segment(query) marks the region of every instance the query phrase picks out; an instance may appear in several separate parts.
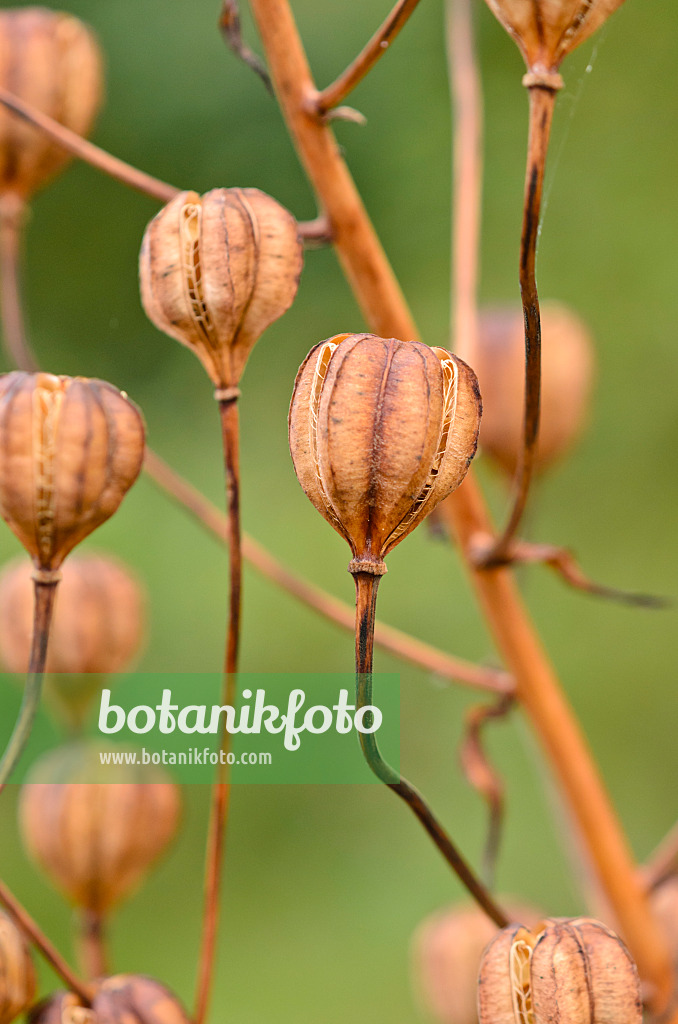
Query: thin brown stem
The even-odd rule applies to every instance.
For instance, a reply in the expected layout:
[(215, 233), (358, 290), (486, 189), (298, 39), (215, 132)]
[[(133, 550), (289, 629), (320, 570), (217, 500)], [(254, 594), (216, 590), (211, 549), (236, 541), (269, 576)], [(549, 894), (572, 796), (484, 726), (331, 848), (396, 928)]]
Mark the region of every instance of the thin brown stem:
[(670, 877), (678, 874), (678, 823), (676, 823), (653, 852), (642, 868), (642, 874), (648, 890), (652, 890), (660, 885)]
[(180, 190), (135, 168), (85, 139), (0, 86), (0, 103), (19, 117), (38, 128), (60, 146), (71, 154), (126, 185), (155, 199), (166, 202), (172, 199)]
[[(514, 683), (508, 674), (500, 670), (479, 666), (452, 656), (395, 628), (377, 621), (375, 628), (375, 643), (384, 650), (448, 682), (461, 683), (474, 689), (502, 694), (512, 693)], [(352, 633), (354, 629), (354, 609), (284, 566), (266, 549), (246, 533), (242, 534), (242, 551), (244, 559), (266, 578), (320, 615)], [(183, 507), (223, 543), (228, 543), (229, 531), (227, 517), (153, 451), (147, 447), (144, 466), (147, 475), (168, 495)]]
[(483, 170), (482, 163), (483, 109), (481, 86), (474, 45), (471, 0), (447, 0), (447, 47), (450, 84), (454, 118), (453, 145), (453, 196), (452, 295), (454, 299), (451, 328), (452, 346), (455, 352), (472, 365), (472, 358), (477, 336), (477, 278), (478, 274)]
[[(219, 910), (231, 793), (230, 768), (225, 759), (230, 749), (230, 737), (224, 716), (220, 740), (221, 756), (212, 790), (205, 874), (205, 896), (201, 948), (198, 970), (194, 1024), (204, 1024), (208, 1011), (213, 979), (219, 919)], [(229, 605), (222, 704), (234, 706), (237, 695), (237, 677), (241, 608), (242, 559), (239, 487), (239, 419), (237, 398), (219, 399), (227, 497), (229, 564)]]
[(21, 370), (32, 373), (38, 369), (38, 365), (29, 345), (25, 331), (20, 288), (20, 266), (21, 242), (25, 213), (25, 207), (23, 201), (13, 194), (5, 194), (0, 199), (0, 302), (2, 321), (4, 347), (11, 362)]
[(506, 564), (510, 559), (510, 545), (521, 523), (528, 499), (535, 461), (539, 427), (541, 378), (541, 323), (535, 269), (544, 174), (556, 93), (554, 88), (536, 83), (529, 88), (529, 135), (520, 254), (519, 273), (525, 332), (525, 377), (523, 441), (514, 484), (515, 493), (509, 520), (501, 535), (481, 557), (478, 564), (486, 568)]
[(391, 12), (357, 57), (333, 83), (320, 92), (316, 94), (313, 105), (316, 111), (322, 115), (337, 107), (367, 75), (372, 68), (387, 51), (394, 40), (406, 23), (418, 4), (420, 0), (398, 0)]
[[(493, 532), (491, 521), (472, 473), (468, 474), (460, 488), (440, 506), (454, 531), (462, 558), (467, 566), (494, 639), (516, 681), (517, 694), (554, 769), (558, 781), (583, 834), (602, 885), (614, 907), (625, 939), (651, 992), (652, 1009), (660, 1012), (666, 1005), (672, 986), (671, 964), (665, 941), (650, 911), (629, 847), (578, 723), (563, 696), (556, 675), (538, 639), (509, 572), (505, 569), (477, 570), (467, 555), (467, 546), (477, 532)], [(332, 224), (337, 252), (371, 330), (385, 337), (417, 338), (415, 325), (329, 127), (308, 116), (304, 100), (316, 90), (287, 0), (250, 0), (266, 54), (273, 84), (305, 169)]]
[[(477, 903), (500, 928), (506, 926), (509, 920), (467, 863), (420, 793), (382, 758), (375, 732), (360, 732), (360, 741), (364, 756), (372, 772), (404, 801), (420, 822), (446, 861)], [(380, 578), (370, 572), (354, 572), (356, 593), (355, 646), (356, 706), (358, 710), (372, 705), (373, 642), (377, 591)], [(365, 725), (371, 724), (365, 715)]]
[(69, 989), (78, 994), (88, 1006), (93, 998), (93, 992), (88, 985), (77, 976), (31, 916), (13, 894), (4, 882), (0, 881), (0, 902), (16, 925), (27, 938), (40, 952), (56, 973), (64, 982)]
[(96, 912), (83, 909), (80, 913), (80, 927), (79, 940), (81, 964), (88, 979), (93, 980), (104, 977), (109, 973), (108, 969), (104, 919), (102, 915)]
[(0, 793), (5, 788), (28, 742), (40, 701), (43, 684), (49, 634), (56, 590), (60, 575), (56, 574), (52, 578), (34, 579), (34, 610), (33, 629), (29, 665), (22, 703), (12, 732), (0, 762)]

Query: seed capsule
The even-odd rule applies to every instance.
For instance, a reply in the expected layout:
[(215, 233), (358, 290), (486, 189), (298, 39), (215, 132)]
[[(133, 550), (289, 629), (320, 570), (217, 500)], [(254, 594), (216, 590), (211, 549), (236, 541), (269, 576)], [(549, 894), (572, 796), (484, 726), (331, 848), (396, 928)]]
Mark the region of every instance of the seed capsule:
[(549, 919), (532, 931), (515, 924), (501, 931), (485, 951), (480, 969), (478, 993), (479, 1024), (618, 1024), (641, 1024), (642, 1014), (639, 981), (635, 965), (622, 941), (602, 923), (586, 918), (571, 919)]
[(96, 1024), (95, 1013), (89, 1008), (85, 1007), (80, 999), (74, 992), (56, 992), (40, 1002), (30, 1010), (27, 1016), (28, 1024)]
[[(574, 313), (557, 303), (544, 303), (542, 310), (542, 359), (540, 431), (535, 464), (536, 472), (544, 471), (569, 451), (584, 428), (589, 411), (594, 373), (594, 352), (592, 340), (586, 327)], [(510, 476), (514, 475), (523, 433), (524, 357), (524, 325), (521, 310), (495, 309), (483, 312), (480, 317), (477, 342), (468, 355), (478, 376), (483, 400), (483, 416), (480, 433), (480, 447)]]
[[(46, 672), (60, 674), (106, 674), (124, 671), (138, 651), (143, 637), (144, 615), (144, 599), (140, 585), (128, 569), (108, 555), (76, 554), (66, 562), (57, 595), (51, 628)], [(24, 558), (8, 563), (0, 576), (0, 658), (8, 672), (21, 673), (27, 671), (32, 629), (33, 607), (33, 588), (30, 569)]]
[[(496, 934), (496, 926), (478, 906), (463, 905), (434, 914), (425, 920), (415, 936), (414, 949), (415, 966), (418, 984), (427, 1007), (442, 1024), (477, 1024), (477, 975), (484, 949)], [(530, 925), (537, 924), (543, 917), (536, 909), (501, 900), (502, 904), (514, 919), (526, 921)]]
[(0, 913), (0, 1024), (8, 1024), (27, 1009), (32, 1002), (35, 994), (36, 980), (34, 969), (24, 938), (14, 923), (4, 913)]
[(139, 474), (144, 454), (144, 425), (139, 411), (127, 397), (105, 381), (16, 372), (0, 377), (0, 513), (29, 553), (38, 569), (48, 573), (58, 569), (68, 552), (116, 511), (124, 496)]
[(140, 279), (142, 303), (148, 317), (162, 331), (192, 349), (203, 364), (213, 383), (220, 389), (236, 388), (250, 352), (262, 332), (288, 309), (295, 298), (304, 257), (295, 219), (280, 204), (257, 189), (214, 189), (201, 197), (196, 192), (183, 192), (162, 209), (146, 228), (140, 256)]
[(188, 1015), (176, 997), (163, 985), (151, 978), (139, 975), (123, 974), (104, 979), (97, 991), (93, 1003), (97, 1024), (189, 1024)]
[(75, 905), (97, 914), (105, 913), (125, 898), (140, 882), (152, 864), (165, 850), (176, 833), (180, 808), (178, 789), (161, 770), (151, 766), (100, 766), (99, 750), (78, 742), (51, 752), (35, 765), (27, 784), (22, 787), (20, 802), (20, 828), (26, 848), (52, 880)]
[(289, 418), (290, 446), (296, 474), (310, 501), (351, 547), (354, 557), (349, 570), (384, 573), (383, 557), (420, 523), (437, 504), (461, 483), (476, 449), (481, 406), (476, 376), (464, 362), (443, 349), (369, 335), (339, 335), (313, 348), (297, 375)]
[[(554, 74), (565, 57), (599, 28), (606, 19), (620, 6), (623, 0), (528, 0), (485, 0), (496, 17), (514, 39), (519, 47), (529, 70), (536, 76)], [(558, 88), (558, 83), (553, 81), (554, 88)], [(534, 84), (527, 80), (526, 85)]]
[[(75, 17), (38, 7), (27, 7), (0, 11), (0, 86), (80, 135), (88, 134), (100, 103), (102, 92), (102, 70), (99, 49), (92, 32)], [(2, 108), (0, 112), (0, 192), (11, 192), (24, 199), (30, 196), (73, 157), (17, 116)]]

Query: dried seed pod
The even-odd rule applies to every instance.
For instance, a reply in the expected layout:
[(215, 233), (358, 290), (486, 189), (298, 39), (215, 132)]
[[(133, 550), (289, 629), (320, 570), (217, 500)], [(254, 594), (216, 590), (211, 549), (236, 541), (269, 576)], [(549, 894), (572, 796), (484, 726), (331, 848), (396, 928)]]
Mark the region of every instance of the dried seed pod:
[(480, 969), (478, 992), (478, 1014), (480, 1024), (550, 1024), (560, 1021), (570, 1024), (641, 1024), (642, 1012), (639, 981), (635, 965), (623, 942), (603, 924), (590, 918), (562, 919), (548, 919), (532, 931), (517, 924), (502, 930), (485, 951)]
[(176, 996), (165, 986), (151, 978), (139, 975), (123, 974), (105, 979), (98, 988), (93, 1001), (93, 1009), (96, 1016), (97, 1024), (189, 1024), (188, 1015)]
[(142, 302), (148, 317), (159, 329), (194, 350), (216, 387), (223, 390), (237, 387), (251, 349), (263, 331), (290, 307), (296, 294), (304, 257), (296, 223), (292, 215), (273, 199), (257, 189), (215, 189), (200, 197), (196, 192), (183, 192), (162, 209), (146, 229), (140, 255), (140, 281)]
[[(540, 431), (534, 469), (541, 473), (568, 452), (584, 428), (589, 412), (594, 373), (594, 349), (590, 334), (578, 316), (561, 304), (550, 302), (542, 306), (542, 359)], [(477, 374), (483, 399), (483, 416), (479, 438), (480, 447), (510, 476), (514, 475), (522, 440), (524, 384), (524, 325), (521, 311), (499, 308), (485, 311), (480, 315), (477, 342), (468, 355)]]
[(289, 416), (290, 446), (296, 474), (309, 499), (330, 524), (350, 543), (354, 558), (349, 571), (385, 572), (383, 557), (421, 522), (434, 506), (461, 483), (476, 449), (481, 407), (476, 376), (465, 363), (442, 348), (366, 335), (338, 335), (313, 348), (297, 375)]
[(72, 992), (62, 991), (52, 994), (32, 1008), (27, 1015), (27, 1024), (96, 1024), (96, 1017), (92, 1009), (84, 1006), (79, 996)]
[[(483, 952), (496, 933), (496, 926), (480, 908), (474, 905), (462, 905), (434, 914), (425, 920), (416, 933), (414, 943), (414, 962), (417, 983), (426, 1006), (442, 1024), (477, 1024), (477, 978)], [(502, 904), (513, 919), (524, 921), (530, 926), (536, 925), (544, 917), (537, 909), (502, 900)]]
[(152, 864), (165, 850), (176, 833), (180, 808), (178, 789), (159, 768), (140, 765), (101, 766), (98, 748), (76, 743), (52, 751), (34, 766), (28, 782), (22, 787), (20, 801), (20, 828), (26, 848), (52, 880), (75, 905), (97, 914), (105, 913), (125, 898), (140, 882)]
[[(620, 6), (624, 0), (519, 0), (485, 0), (502, 25), (515, 40), (533, 77), (557, 89), (559, 85), (554, 75), (565, 56), (596, 31), (609, 16)], [(534, 84), (528, 77), (527, 85)]]
[(36, 983), (34, 967), (23, 936), (11, 919), (0, 911), (0, 1024), (9, 1024), (29, 1007), (34, 998)]
[[(102, 64), (98, 45), (90, 29), (73, 16), (36, 7), (0, 11), (0, 85), (39, 110), (80, 135), (86, 135), (91, 127), (102, 97)], [(17, 116), (2, 108), (0, 112), (0, 192), (11, 192), (25, 200), (73, 158), (67, 152)]]
[(0, 513), (29, 553), (38, 569), (47, 574), (58, 570), (67, 553), (115, 512), (140, 471), (144, 452), (144, 425), (139, 411), (127, 397), (111, 385), (99, 380), (17, 372), (0, 376)]
[[(124, 671), (140, 649), (144, 630), (145, 603), (140, 584), (126, 567), (111, 556), (99, 554), (76, 554), (66, 562), (56, 598), (46, 665), (46, 672), (62, 674), (106, 674)], [(30, 568), (22, 557), (7, 564), (0, 575), (0, 658), (8, 672), (23, 673), (28, 667), (33, 615), (33, 590)]]

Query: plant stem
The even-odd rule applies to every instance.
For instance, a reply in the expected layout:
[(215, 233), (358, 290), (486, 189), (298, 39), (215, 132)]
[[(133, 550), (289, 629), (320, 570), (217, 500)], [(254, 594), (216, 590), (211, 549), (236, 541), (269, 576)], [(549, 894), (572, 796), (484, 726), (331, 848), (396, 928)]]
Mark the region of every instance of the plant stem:
[(541, 83), (529, 86), (529, 134), (520, 253), (519, 274), (525, 333), (525, 377), (523, 441), (514, 484), (515, 492), (509, 520), (500, 537), (479, 558), (479, 564), (485, 568), (498, 566), (510, 562), (510, 548), (523, 517), (529, 493), (536, 453), (539, 425), (541, 373), (541, 329), (539, 303), (535, 273), (536, 255), (545, 165), (556, 94), (556, 89)]
[[(649, 1001), (658, 1013), (666, 1006), (672, 987), (672, 970), (666, 944), (651, 913), (625, 837), (575, 717), (564, 698), (557, 679), (507, 569), (477, 570), (467, 552), (474, 534), (494, 531), (472, 471), (468, 473), (463, 485), (439, 506), (453, 529), (461, 556), (469, 571), (489, 627), (506, 664), (516, 679), (517, 695), (532, 722), (574, 816), (578, 820), (601, 883), (615, 909), (625, 939), (651, 992)], [(271, 77), (285, 117), (320, 204), (329, 217), (342, 266), (372, 331), (383, 336), (415, 340), (417, 331), (399, 287), (329, 128), (308, 116), (304, 101), (316, 90), (287, 0), (250, 0), (266, 54)]]
[(80, 913), (80, 948), (82, 963), (87, 977), (92, 980), (104, 977), (108, 974), (104, 921), (102, 914), (84, 909)]
[(476, 59), (473, 35), (471, 0), (448, 0), (446, 7), (447, 17), (447, 47), (451, 95), (454, 117), (453, 144), (453, 197), (452, 295), (454, 299), (451, 327), (451, 343), (455, 353), (473, 366), (472, 356), (477, 339), (477, 305), (476, 300), (481, 216), (483, 115), (481, 83)]
[[(493, 900), (489, 893), (467, 864), (419, 792), (383, 759), (379, 748), (375, 733), (360, 733), (360, 741), (364, 756), (372, 772), (405, 802), (421, 823), (445, 859), (472, 896), (493, 921), (501, 928), (509, 923), (506, 916)], [(354, 575), (356, 591), (356, 611), (355, 628), (356, 710), (372, 705), (373, 642), (377, 591), (380, 578), (371, 573), (356, 571)], [(371, 724), (366, 717), (365, 725)]]
[(322, 115), (339, 105), (367, 75), (372, 68), (387, 51), (389, 47), (404, 26), (418, 4), (420, 0), (398, 0), (391, 12), (357, 57), (334, 82), (316, 95), (314, 106), (316, 111)]
[[(449, 682), (457, 682), (478, 690), (500, 694), (509, 694), (514, 690), (512, 678), (504, 671), (476, 665), (450, 655), (393, 627), (377, 622), (375, 628), (375, 643), (384, 650), (408, 662)], [(266, 549), (245, 532), (242, 536), (242, 551), (244, 559), (266, 578), (330, 621), (353, 633), (355, 616), (354, 609), (284, 566)], [(154, 452), (147, 447), (144, 466), (147, 475), (168, 495), (182, 506), (223, 543), (228, 543), (229, 533), (228, 518), (216, 507)]]
[(20, 198), (12, 194), (5, 194), (0, 199), (0, 301), (2, 320), (4, 347), (11, 361), (21, 370), (31, 373), (37, 371), (38, 366), (27, 339), (24, 324), (21, 299), (19, 269), (22, 231), (25, 217), (25, 206)]
[(41, 953), (45, 959), (62, 979), (70, 990), (78, 994), (88, 1006), (91, 1002), (94, 993), (82, 980), (77, 977), (58, 951), (29, 914), (8, 888), (4, 882), (0, 881), (0, 902), (19, 929)]
[[(223, 685), (222, 704), (235, 706), (237, 694), (237, 675), (241, 606), (242, 557), (241, 541), (239, 487), (239, 420), (237, 397), (219, 400), (223, 445), (227, 497), (229, 564), (229, 609)], [(212, 789), (205, 873), (205, 896), (201, 947), (193, 1024), (204, 1024), (208, 1009), (213, 980), (226, 835), (230, 805), (230, 766), (226, 763), (219, 763)], [(224, 716), (220, 740), (220, 751), (226, 754), (230, 751), (230, 738)]]
[(34, 592), (35, 596), (33, 630), (30, 658), (23, 699), (13, 731), (0, 762), (0, 792), (4, 789), (22, 754), (28, 741), (37, 710), (39, 706), (43, 682), (49, 632), (58, 577), (48, 581), (34, 580)]

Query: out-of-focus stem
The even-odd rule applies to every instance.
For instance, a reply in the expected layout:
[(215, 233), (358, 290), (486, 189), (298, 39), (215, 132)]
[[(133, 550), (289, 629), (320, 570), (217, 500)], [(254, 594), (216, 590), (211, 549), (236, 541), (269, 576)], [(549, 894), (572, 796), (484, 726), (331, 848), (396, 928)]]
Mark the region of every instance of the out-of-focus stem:
[(102, 915), (93, 911), (83, 910), (80, 915), (80, 931), (79, 938), (81, 962), (87, 977), (91, 980), (102, 978), (108, 974), (108, 968), (105, 935), (105, 923)]
[(12, 194), (5, 194), (0, 199), (0, 307), (2, 322), (4, 346), (11, 362), (21, 370), (28, 372), (36, 372), (38, 366), (27, 339), (24, 324), (20, 285), (20, 261), (22, 232), (25, 218), (25, 207), (22, 200)]

